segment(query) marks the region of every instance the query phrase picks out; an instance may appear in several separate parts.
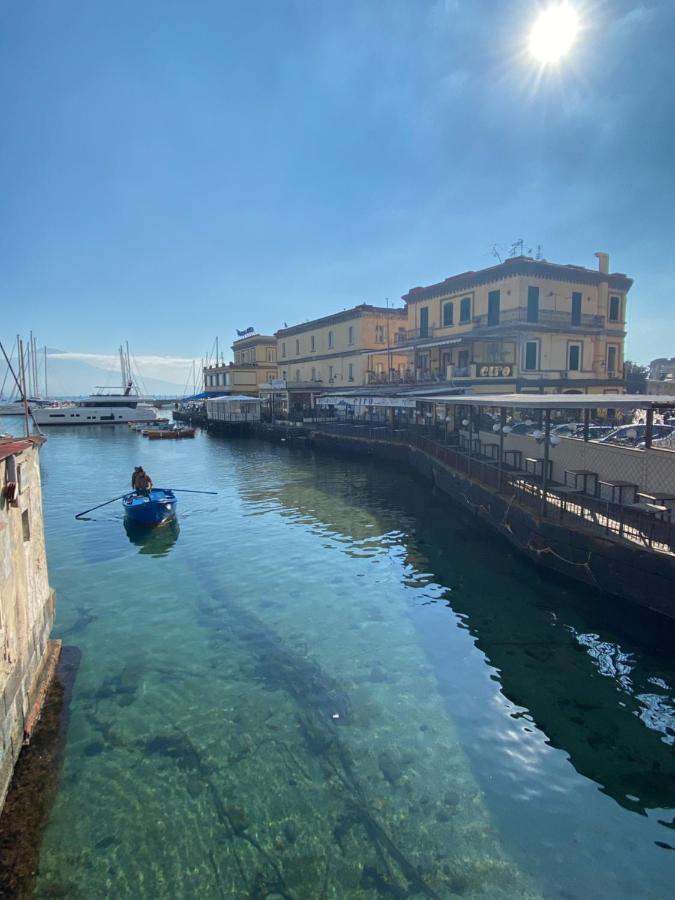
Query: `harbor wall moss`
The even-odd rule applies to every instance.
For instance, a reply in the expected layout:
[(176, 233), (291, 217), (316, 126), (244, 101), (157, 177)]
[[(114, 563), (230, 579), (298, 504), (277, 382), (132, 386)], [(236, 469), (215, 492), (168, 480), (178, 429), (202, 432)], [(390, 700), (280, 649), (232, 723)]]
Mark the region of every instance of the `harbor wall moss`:
[(649, 551), (609, 536), (605, 537), (580, 528), (576, 530), (551, 518), (543, 518), (504, 495), (499, 494), (451, 469), (419, 449), (406, 445), (317, 432), (311, 434), (311, 443), (318, 450), (371, 456), (410, 467), (432, 485), (477, 518), (488, 524), (492, 532), (497, 533), (536, 564), (587, 585), (602, 593), (635, 603), (675, 620), (675, 560), (668, 554)]

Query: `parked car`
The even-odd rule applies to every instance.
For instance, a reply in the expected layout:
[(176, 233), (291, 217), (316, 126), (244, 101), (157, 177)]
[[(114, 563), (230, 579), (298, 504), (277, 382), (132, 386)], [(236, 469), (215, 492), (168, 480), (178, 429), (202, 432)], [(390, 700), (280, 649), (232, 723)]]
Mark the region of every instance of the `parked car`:
[[(635, 424), (621, 426), (611, 431), (599, 440), (603, 442), (635, 447), (644, 442), (646, 434), (646, 424)], [(652, 435), (653, 439), (659, 439), (668, 437), (674, 433), (675, 429), (671, 426), (667, 425), (653, 424)]]
[[(616, 429), (613, 426), (589, 425), (589, 440), (600, 440)], [(580, 430), (570, 437), (583, 440), (584, 436), (583, 425)]]
[(514, 424), (511, 428), (511, 434), (518, 434), (522, 435), (527, 434), (531, 434), (535, 429), (535, 427), (524, 422), (519, 422)]
[(563, 423), (557, 425), (551, 429), (551, 433), (561, 437), (572, 437), (583, 431), (583, 423), (578, 423), (573, 422), (569, 423)]

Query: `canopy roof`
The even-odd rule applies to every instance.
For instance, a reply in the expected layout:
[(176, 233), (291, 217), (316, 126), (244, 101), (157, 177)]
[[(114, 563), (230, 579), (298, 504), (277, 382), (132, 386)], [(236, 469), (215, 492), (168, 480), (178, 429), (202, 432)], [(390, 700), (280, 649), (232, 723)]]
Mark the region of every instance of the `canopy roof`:
[(635, 394), (538, 394), (516, 393), (518, 394), (470, 395), (459, 396), (450, 394), (431, 397), (422, 395), (415, 395), (417, 399), (443, 403), (444, 402), (476, 407), (516, 408), (531, 409), (591, 409), (611, 407), (613, 409), (675, 409), (675, 396), (666, 396)]
[(210, 398), (211, 402), (246, 402), (259, 403), (260, 401), (258, 397), (252, 397), (248, 395), (222, 395), (220, 396)]

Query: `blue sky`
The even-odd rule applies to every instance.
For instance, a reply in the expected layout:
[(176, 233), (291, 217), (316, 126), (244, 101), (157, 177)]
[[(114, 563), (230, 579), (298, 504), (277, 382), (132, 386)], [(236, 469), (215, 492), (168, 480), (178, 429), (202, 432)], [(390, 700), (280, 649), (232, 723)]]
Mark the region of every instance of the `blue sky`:
[(574, 50), (559, 67), (541, 74), (523, 49), (539, 4), (531, 0), (282, 0), (219, 2), (25, 0), (3, 5), (0, 17), (0, 99), (4, 129), (0, 147), (0, 298), (3, 340), (33, 327), (42, 342), (67, 351), (109, 354), (127, 337), (137, 354), (184, 357), (205, 355), (217, 333), (225, 346), (248, 325), (265, 332), (362, 302), (397, 301), (411, 287), (491, 264), (493, 243), (503, 249), (520, 237), (553, 261), (595, 266), (594, 250), (609, 251), (611, 269), (633, 276), (628, 355), (641, 361), (675, 353), (675, 306), (672, 302), (675, 225), (675, 8), (671, 0), (575, 2), (584, 27)]

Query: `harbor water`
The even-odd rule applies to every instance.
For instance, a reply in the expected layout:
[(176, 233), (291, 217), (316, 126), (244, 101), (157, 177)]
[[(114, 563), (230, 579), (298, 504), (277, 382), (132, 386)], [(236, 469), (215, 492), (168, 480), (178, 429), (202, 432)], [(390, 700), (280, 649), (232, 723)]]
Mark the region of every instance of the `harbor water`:
[[(675, 727), (673, 629), (643, 611), (635, 612), (540, 571), (410, 473), (372, 461), (313, 454), (310, 449), (199, 435), (194, 441), (148, 442), (137, 433), (96, 427), (51, 431), (41, 452), (50, 577), (58, 597), (56, 636), (81, 650), (58, 793), (42, 838), (34, 895), (41, 898), (487, 898), (670, 898), (675, 870)], [(217, 490), (218, 496), (179, 493), (178, 522), (146, 533), (125, 529), (120, 501), (75, 521), (75, 513), (125, 491), (134, 465), (143, 465), (159, 487)]]

